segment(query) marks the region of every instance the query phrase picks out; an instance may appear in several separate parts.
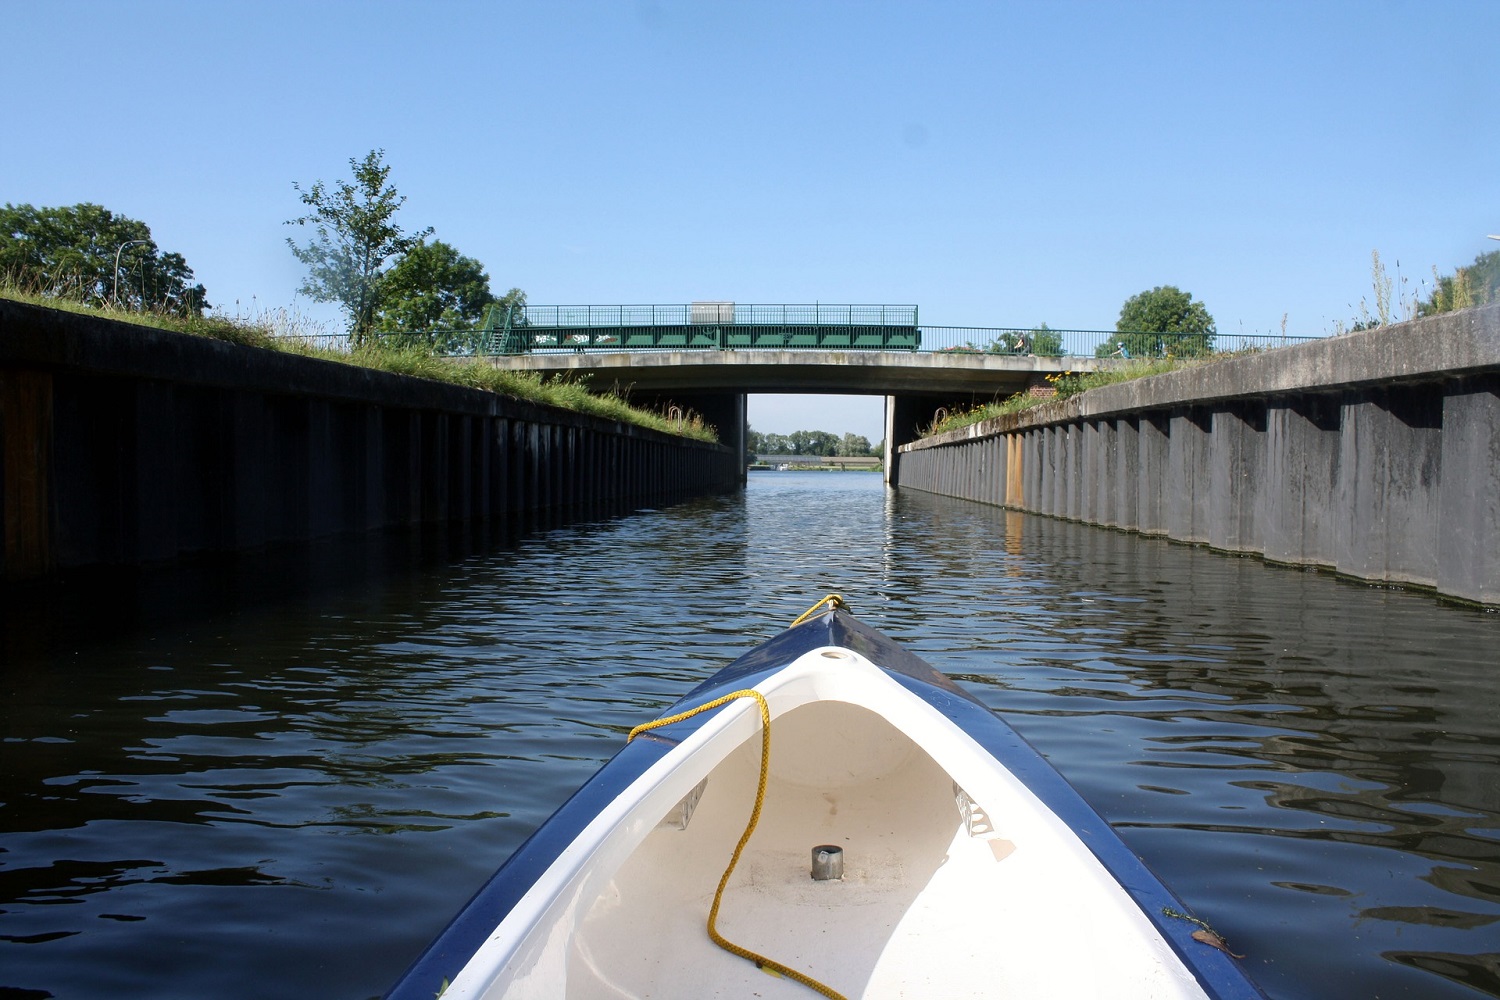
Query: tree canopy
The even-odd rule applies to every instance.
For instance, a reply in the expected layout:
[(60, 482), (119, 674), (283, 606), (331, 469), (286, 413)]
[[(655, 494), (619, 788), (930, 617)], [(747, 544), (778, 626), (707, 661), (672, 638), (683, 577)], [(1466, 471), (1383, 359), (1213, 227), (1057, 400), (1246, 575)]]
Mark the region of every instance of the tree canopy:
[(858, 457), (872, 455), (872, 449), (869, 439), (864, 436), (846, 432), (839, 441), (835, 454), (841, 457)]
[(1051, 330), (1045, 322), (1032, 331), (1032, 352), (1038, 356), (1059, 357), (1065, 355), (1062, 333)]
[(301, 287), (301, 292), (318, 301), (339, 303), (347, 313), (351, 340), (361, 344), (373, 328), (380, 305), (380, 285), (391, 260), (409, 253), (431, 234), (431, 228), (408, 236), (393, 220), (405, 200), (387, 181), (391, 168), (383, 163), (384, 150), (372, 150), (363, 160), (349, 159), (354, 182), (338, 181), (331, 192), (319, 180), (306, 190), (293, 183), (309, 213), (287, 221), (287, 225), (312, 226), (316, 237), (304, 246), (289, 237), (287, 242), (294, 255), (310, 270)]
[(1117, 333), (1095, 350), (1100, 357), (1122, 354), (1132, 357), (1181, 357), (1200, 356), (1210, 352), (1216, 331), (1214, 320), (1202, 302), (1174, 286), (1158, 286), (1130, 297), (1123, 305), (1116, 326)]
[(989, 353), (1010, 353), (1025, 354), (1043, 357), (1062, 357), (1064, 353), (1061, 333), (1051, 330), (1044, 321), (1030, 330), (1016, 335), (1014, 339), (1005, 338), (993, 343), (989, 349)]
[(112, 304), (126, 308), (145, 309), (182, 315), (200, 315), (209, 305), (203, 285), (194, 283), (194, 273), (181, 254), (161, 251), (145, 223), (113, 213), (97, 204), (82, 203), (68, 207), (41, 207), (7, 204), (0, 211), (0, 275), (43, 294), (69, 298), (93, 305)]
[(846, 433), (841, 437), (826, 431), (800, 430), (789, 435), (757, 432), (753, 428), (747, 431), (747, 450), (753, 454), (859, 457), (879, 454), (878, 449), (873, 448), (866, 436)]
[(441, 353), (460, 353), (474, 348), (474, 332), (489, 305), (524, 305), (525, 293), (515, 287), (498, 299), (492, 292), (483, 265), (440, 240), (422, 241), (402, 256), (380, 280), (373, 332), (384, 337), (403, 336)]

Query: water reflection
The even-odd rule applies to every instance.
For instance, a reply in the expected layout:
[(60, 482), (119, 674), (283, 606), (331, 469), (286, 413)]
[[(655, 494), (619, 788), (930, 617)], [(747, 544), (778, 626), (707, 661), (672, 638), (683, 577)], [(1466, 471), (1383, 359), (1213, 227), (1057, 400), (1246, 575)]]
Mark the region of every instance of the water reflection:
[[(1180, 546), (1053, 522), (1028, 522), (1023, 551), (1047, 583), (1021, 614), (1030, 624), (1017, 635), (1000, 606), (1022, 594), (991, 590), (970, 600), (969, 620), (989, 623), (967, 645), (987, 654), (964, 678), (1045, 751), (1170, 882), (1193, 898), (1259, 967), (1256, 975), (1275, 995), (1442, 996), (1445, 986), (1407, 971), (1421, 969), (1496, 994), (1494, 921), (1499, 920), (1500, 719), (1485, 686), (1493, 671), (1496, 617), (1439, 604), (1424, 596), (1374, 589)], [(1007, 516), (936, 499), (901, 497), (911, 520), (925, 520), (949, 533), (988, 519), (999, 535)], [(943, 579), (983, 575), (982, 565), (960, 561), (965, 546), (944, 546)], [(1433, 962), (1419, 961), (1418, 938), (1431, 945)], [(963, 645), (950, 625), (944, 647)]]
[(1500, 617), (1248, 560), (919, 494), (887, 494), (875, 476), (776, 473), (754, 480), (745, 496), (707, 499), (627, 519), (552, 526), (504, 537), (397, 541), (306, 561), (201, 570), (140, 586), (90, 627), (89, 600), (31, 606), (35, 629), (9, 629), (0, 720), (0, 988), (63, 996), (375, 996), (493, 868), (620, 743), (623, 733), (830, 591), (844, 593), (860, 615), (958, 678), (1038, 745), (1169, 882), (1228, 938), (1273, 997), (1500, 995), (1495, 956), (1500, 904), (1500, 722), (1489, 690)]

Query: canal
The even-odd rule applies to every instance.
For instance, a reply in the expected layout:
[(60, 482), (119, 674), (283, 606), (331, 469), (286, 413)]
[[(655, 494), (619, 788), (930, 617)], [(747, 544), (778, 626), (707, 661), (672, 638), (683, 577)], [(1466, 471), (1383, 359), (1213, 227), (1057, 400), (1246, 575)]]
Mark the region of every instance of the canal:
[(537, 529), (515, 537), (382, 540), (120, 580), (75, 581), (5, 605), (0, 725), (0, 998), (377, 997), (502, 859), (622, 742), (624, 733), (831, 591), (843, 593), (857, 614), (958, 679), (1038, 746), (1184, 899), (1223, 935), (1272, 998), (1500, 996), (1500, 616), (1315, 573), (884, 486), (872, 473), (762, 473), (741, 493), (619, 519)]

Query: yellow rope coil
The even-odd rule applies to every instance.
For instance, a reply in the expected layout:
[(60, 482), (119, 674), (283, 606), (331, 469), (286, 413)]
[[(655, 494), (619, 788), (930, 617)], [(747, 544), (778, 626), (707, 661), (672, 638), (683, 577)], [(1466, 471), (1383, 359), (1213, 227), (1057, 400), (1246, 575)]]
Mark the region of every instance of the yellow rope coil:
[(790, 627), (795, 627), (815, 616), (825, 605), (831, 610), (848, 610), (848, 605), (840, 594), (828, 594), (791, 623)]
[[(758, 968), (784, 976), (812, 989), (830, 1000), (847, 1000), (842, 994), (802, 973), (727, 940), (717, 931), (716, 922), (724, 892), (747, 844), (757, 826), (763, 806), (768, 778), (770, 754), (770, 717), (768, 704), (761, 693), (752, 689), (742, 689), (680, 713), (637, 726), (628, 734), (627, 743), (640, 733), (678, 722), (742, 698), (752, 698), (758, 703), (762, 726), (761, 754), (758, 785), (754, 805), (747, 825), (718, 884), (707, 921), (707, 932), (713, 943), (730, 953), (755, 963)], [(842, 606), (842, 598), (830, 594), (803, 617), (807, 617), (830, 600), (837, 602), (834, 606)]]

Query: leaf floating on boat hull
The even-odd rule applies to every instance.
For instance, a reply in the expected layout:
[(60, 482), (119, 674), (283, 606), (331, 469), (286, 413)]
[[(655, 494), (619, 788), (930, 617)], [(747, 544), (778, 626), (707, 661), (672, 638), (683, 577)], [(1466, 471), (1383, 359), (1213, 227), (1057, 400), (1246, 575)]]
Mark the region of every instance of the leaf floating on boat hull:
[(1236, 959), (1242, 959), (1246, 956), (1231, 951), (1222, 937), (1211, 930), (1200, 929), (1192, 932), (1191, 937), (1195, 940), (1208, 945), (1222, 951)]

